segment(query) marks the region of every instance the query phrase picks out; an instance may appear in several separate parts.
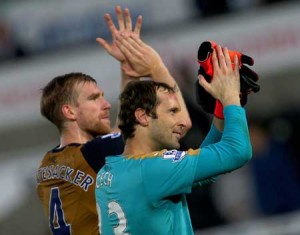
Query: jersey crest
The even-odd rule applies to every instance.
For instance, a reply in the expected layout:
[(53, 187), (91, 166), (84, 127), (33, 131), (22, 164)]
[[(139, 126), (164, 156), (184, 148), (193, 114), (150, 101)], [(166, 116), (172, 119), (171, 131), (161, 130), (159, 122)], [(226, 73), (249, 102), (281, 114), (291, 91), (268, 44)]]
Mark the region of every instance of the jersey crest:
[(171, 150), (167, 150), (169, 151), (164, 152), (163, 157), (165, 159), (172, 159), (174, 163), (175, 162), (179, 162), (185, 157), (186, 153), (185, 151)]

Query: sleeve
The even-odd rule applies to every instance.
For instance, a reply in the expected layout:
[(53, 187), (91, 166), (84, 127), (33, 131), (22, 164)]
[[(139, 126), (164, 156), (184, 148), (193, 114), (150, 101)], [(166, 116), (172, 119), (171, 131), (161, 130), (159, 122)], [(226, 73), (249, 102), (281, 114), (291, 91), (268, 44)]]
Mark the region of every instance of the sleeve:
[(200, 148), (210, 145), (208, 144), (213, 144), (220, 141), (220, 140), (222, 136), (222, 132), (219, 131), (214, 125), (215, 124), (212, 124), (210, 129), (208, 133), (202, 143), (200, 147)]
[(148, 158), (143, 160), (142, 165), (142, 172), (143, 182), (146, 193), (148, 197), (151, 201), (156, 202), (162, 199), (175, 195), (186, 193), (190, 193), (192, 186), (195, 174), (195, 168), (197, 164), (196, 157), (188, 154), (184, 151), (171, 150), (169, 151), (165, 151), (161, 156), (153, 158)]
[[(211, 144), (213, 144), (220, 141), (220, 140), (222, 136), (222, 132), (221, 132), (212, 124), (210, 129), (208, 133), (202, 143), (200, 147), (201, 148), (205, 147)], [(196, 181), (193, 185), (193, 187), (201, 186), (199, 187), (213, 183), (216, 181), (216, 177), (213, 177), (197, 182)]]
[(222, 137), (220, 141), (202, 148), (199, 155), (195, 174), (195, 180), (196, 182), (204, 180), (208, 178), (232, 171), (239, 168), (245, 164), (251, 159), (252, 155), (252, 151), (246, 117), (244, 109), (239, 106), (230, 105), (224, 108), (225, 121), (224, 130)]
[(230, 105), (224, 109), (225, 120), (224, 131), (220, 141), (197, 150), (180, 151), (172, 150), (163, 152), (162, 157), (148, 158), (142, 161), (142, 174), (145, 190), (150, 200), (156, 202), (162, 199), (172, 196), (185, 193), (190, 193), (192, 187), (195, 182), (204, 182), (208, 179), (215, 176), (232, 171), (242, 166), (251, 159), (252, 151), (247, 123), (244, 109), (239, 106)]
[(93, 169), (97, 174), (99, 170), (100, 170), (105, 163), (105, 157), (108, 156), (115, 155), (119, 155), (123, 152), (124, 148), (124, 142), (120, 133), (119, 132), (117, 133), (110, 134), (103, 136), (99, 136), (83, 145), (84, 146), (80, 149), (84, 157), (88, 163)]

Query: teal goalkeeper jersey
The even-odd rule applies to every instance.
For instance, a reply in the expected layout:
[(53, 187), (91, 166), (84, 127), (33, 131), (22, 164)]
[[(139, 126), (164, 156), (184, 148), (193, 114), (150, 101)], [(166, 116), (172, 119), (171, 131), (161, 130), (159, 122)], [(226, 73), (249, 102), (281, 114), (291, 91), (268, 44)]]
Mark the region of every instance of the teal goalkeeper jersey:
[(235, 106), (228, 106), (224, 109), (225, 119), (225, 127), (223, 133), (218, 132), (213, 126), (202, 144), (200, 149), (184, 151), (170, 150), (164, 150), (142, 155), (122, 156), (122, 155), (106, 157), (106, 163), (96, 176), (96, 197), (101, 235), (120, 235), (124, 234), (131, 235), (187, 235), (194, 234), (190, 219), (185, 194), (190, 193), (193, 185), (207, 181), (218, 175), (229, 172), (242, 166), (251, 159), (251, 147), (245, 114), (242, 108)]
[(127, 157), (119, 156), (106, 158), (106, 165), (99, 172), (97, 176), (96, 186), (99, 190), (96, 191), (96, 199), (101, 208), (101, 228), (102, 235), (126, 234), (136, 235), (185, 234), (193, 234), (193, 230), (191, 224), (186, 199), (184, 194), (191, 192), (195, 171), (197, 151), (184, 152), (172, 150), (166, 151), (154, 152), (146, 156), (140, 155)]

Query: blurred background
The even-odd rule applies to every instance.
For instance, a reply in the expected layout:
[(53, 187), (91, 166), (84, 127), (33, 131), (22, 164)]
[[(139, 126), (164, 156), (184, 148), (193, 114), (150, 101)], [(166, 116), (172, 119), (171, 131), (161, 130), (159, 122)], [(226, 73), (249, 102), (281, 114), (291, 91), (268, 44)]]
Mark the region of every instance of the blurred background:
[(244, 167), (234, 172), (221, 176), (215, 184), (194, 190), (188, 197), (191, 217), (196, 234), (209, 235), (293, 235), (300, 234), (300, 152), (298, 148), (300, 129), (300, 82), (300, 1), (250, 0), (129, 0), (118, 1), (90, 0), (85, 1), (73, 0), (38, 1), (34, 0), (0, 0), (0, 195), (0, 235), (45, 235), (50, 234), (47, 222), (36, 194), (35, 178), (36, 170), (45, 152), (59, 143), (59, 137), (55, 127), (40, 116), (39, 109), (40, 89), (55, 76), (71, 72), (82, 72), (93, 76), (105, 92), (107, 98), (112, 104), (112, 120), (115, 120), (120, 83), (120, 75), (119, 64), (115, 61), (96, 43), (95, 38), (99, 36), (110, 39), (110, 33), (103, 18), (104, 13), (108, 12), (114, 14), (114, 7), (118, 4), (124, 7), (129, 7), (134, 18), (139, 14), (143, 15), (142, 38), (159, 52), (182, 89), (193, 120), (193, 128), (182, 141), (182, 148), (198, 147), (209, 129), (211, 117), (204, 113), (195, 101), (194, 86), (197, 76), (197, 52), (201, 41), (213, 40), (234, 50), (239, 50), (255, 59), (254, 69), (260, 76), (261, 92), (249, 96), (246, 108), (253, 147), (253, 159)]

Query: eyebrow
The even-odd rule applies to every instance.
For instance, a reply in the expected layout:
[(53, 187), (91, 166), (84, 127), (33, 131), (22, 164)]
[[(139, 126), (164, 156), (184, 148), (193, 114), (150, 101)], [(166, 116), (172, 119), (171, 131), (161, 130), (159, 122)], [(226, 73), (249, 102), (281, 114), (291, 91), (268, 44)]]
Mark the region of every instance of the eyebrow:
[(88, 96), (88, 99), (93, 99), (97, 98), (102, 95), (103, 97), (104, 95), (103, 91), (102, 93), (98, 92), (93, 94), (92, 94)]

